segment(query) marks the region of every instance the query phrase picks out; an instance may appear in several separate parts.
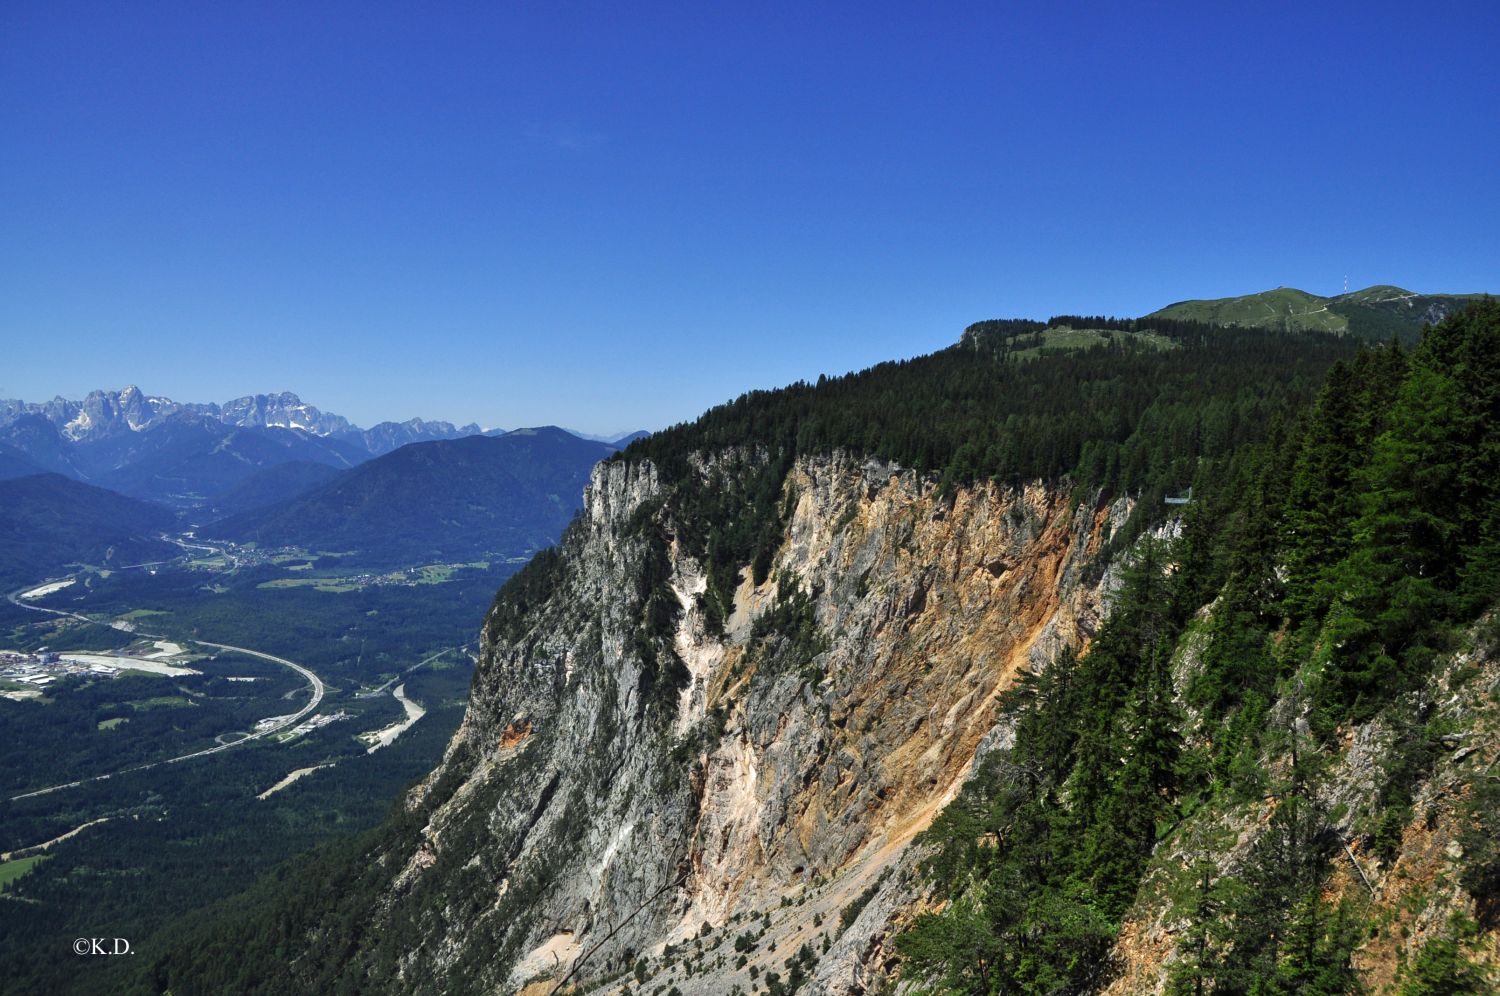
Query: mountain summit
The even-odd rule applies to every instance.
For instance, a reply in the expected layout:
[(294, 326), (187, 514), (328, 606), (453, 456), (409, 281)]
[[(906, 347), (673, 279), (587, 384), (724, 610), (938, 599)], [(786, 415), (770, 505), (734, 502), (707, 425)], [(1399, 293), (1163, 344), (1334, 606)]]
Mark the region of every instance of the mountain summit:
[(1388, 341), (1393, 335), (1409, 344), (1415, 342), (1423, 325), (1435, 324), (1482, 295), (1466, 294), (1421, 294), (1391, 285), (1379, 285), (1327, 298), (1294, 288), (1283, 287), (1238, 297), (1188, 300), (1169, 305), (1145, 317), (1207, 322), (1211, 324), (1313, 330), (1346, 333), (1371, 341)]
[(303, 401), (291, 391), (271, 395), (260, 394), (239, 398), (224, 404), (218, 413), (220, 420), (230, 424), (246, 427), (279, 427), (297, 429), (322, 436), (345, 435), (357, 431), (346, 418), (337, 415), (324, 413)]

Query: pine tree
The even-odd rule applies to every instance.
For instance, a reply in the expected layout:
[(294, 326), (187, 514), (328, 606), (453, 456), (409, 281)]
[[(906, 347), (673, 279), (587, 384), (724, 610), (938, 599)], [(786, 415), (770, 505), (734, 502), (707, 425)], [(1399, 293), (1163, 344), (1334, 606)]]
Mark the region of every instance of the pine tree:
[(1340, 362), (1334, 365), (1311, 415), (1296, 462), (1287, 505), (1285, 532), (1289, 614), (1295, 619), (1320, 618), (1333, 596), (1330, 572), (1349, 553), (1358, 512), (1356, 476), (1366, 460), (1368, 439), (1363, 438), (1360, 390), (1353, 366)]
[(1389, 419), (1390, 428), (1376, 440), (1368, 473), (1369, 487), (1355, 534), (1355, 549), (1338, 570), (1341, 598), (1329, 615), (1327, 641), (1334, 651), (1330, 686), (1334, 699), (1347, 707), (1352, 718), (1366, 718), (1394, 692), (1410, 686), (1415, 670), (1433, 657), (1434, 624), (1450, 616), (1460, 560), (1459, 525), (1455, 517), (1459, 488), (1459, 454), (1452, 431), (1459, 414), (1459, 399), (1453, 379), (1424, 366), (1414, 368)]

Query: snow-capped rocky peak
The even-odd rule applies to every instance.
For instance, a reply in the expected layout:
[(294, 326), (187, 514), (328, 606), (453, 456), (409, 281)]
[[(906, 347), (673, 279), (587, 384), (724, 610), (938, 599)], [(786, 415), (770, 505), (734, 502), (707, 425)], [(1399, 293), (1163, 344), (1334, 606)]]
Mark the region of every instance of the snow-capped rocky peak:
[(348, 432), (353, 428), (348, 421), (340, 416), (324, 413), (315, 407), (305, 403), (293, 392), (281, 392), (277, 394), (259, 394), (235, 399), (222, 406), (219, 417), (227, 423), (244, 427), (273, 427), (297, 429), (318, 435), (330, 435)]
[(47, 406), (45, 412), (54, 422), (62, 421), (61, 433), (73, 441), (88, 441), (127, 431), (143, 431), (187, 407), (165, 398), (148, 397), (134, 384), (116, 392), (98, 390), (91, 392), (82, 403), (72, 402), (53, 403)]
[(341, 416), (321, 411), (292, 392), (247, 395), (224, 403), (179, 403), (170, 398), (148, 395), (134, 384), (117, 391), (94, 390), (80, 402), (59, 397), (42, 404), (0, 399), (0, 429), (27, 415), (45, 416), (68, 443), (85, 443), (154, 428), (175, 415), (213, 419), (238, 428), (290, 429), (322, 437), (332, 437), (378, 456), (411, 442), (456, 438), (481, 432), (477, 424), (458, 427), (445, 421), (414, 418), (402, 423), (383, 422), (366, 431)]

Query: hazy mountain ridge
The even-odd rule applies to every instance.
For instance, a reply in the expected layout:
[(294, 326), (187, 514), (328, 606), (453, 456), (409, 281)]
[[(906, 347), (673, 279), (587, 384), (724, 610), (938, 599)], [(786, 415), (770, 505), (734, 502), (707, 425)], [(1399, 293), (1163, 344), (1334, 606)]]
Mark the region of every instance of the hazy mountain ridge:
[(57, 473), (77, 479), (84, 475), (74, 461), (74, 445), (63, 436), (53, 421), (40, 412), (19, 411), (0, 424), (0, 443), (8, 446), (44, 472)]
[(481, 559), (522, 557), (553, 543), (580, 506), (591, 467), (616, 452), (613, 446), (580, 439), (556, 427), (516, 430), (501, 436), (472, 435), (456, 439), (409, 444), (283, 500), (230, 516), (203, 529), (203, 535), (273, 546), (301, 546), (317, 550), (355, 553), (349, 563), (462, 562)]
[[(447, 421), (431, 421), (415, 418), (403, 422), (384, 421), (364, 430), (352, 430), (366, 450), (373, 455), (379, 456), (414, 442), (449, 439), (485, 433), (477, 423), (457, 427)], [(489, 430), (490, 434), (503, 434), (504, 430)]]
[(44, 473), (44, 469), (29, 459), (23, 451), (7, 444), (0, 444), (0, 480), (10, 479)]
[(270, 506), (295, 497), (338, 476), (342, 471), (327, 464), (304, 460), (294, 460), (263, 468), (206, 504), (202, 512), (213, 518), (218, 519)]
[(184, 412), (175, 413), (145, 431), (120, 433), (74, 445), (74, 461), (86, 480), (135, 497), (177, 502), (220, 494), (252, 475), (260, 468), (294, 460), (308, 460), (347, 470), (368, 458), (362, 450), (335, 437), (318, 436), (301, 430), (278, 427), (237, 427), (206, 415)]
[(0, 481), (0, 585), (7, 587), (38, 581), (59, 573), (71, 563), (100, 564), (116, 568), (146, 561), (166, 559), (181, 551), (158, 538), (158, 533), (171, 527), (175, 517), (167, 509), (50, 473)]

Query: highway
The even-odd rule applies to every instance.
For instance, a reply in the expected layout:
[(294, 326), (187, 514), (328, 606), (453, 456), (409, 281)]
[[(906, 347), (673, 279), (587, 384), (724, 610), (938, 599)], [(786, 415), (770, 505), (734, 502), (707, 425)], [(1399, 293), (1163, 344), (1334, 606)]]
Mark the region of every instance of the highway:
[[(77, 780), (31, 791), (10, 797), (12, 801), (48, 794), (121, 775), (155, 768), (217, 753), (272, 735), (296, 724), (310, 714), (320, 705), (326, 690), (324, 682), (311, 670), (290, 660), (247, 648), (201, 640), (179, 639), (179, 643), (194, 643), (207, 647), (236, 652), (266, 660), (293, 669), (308, 681), (311, 692), (310, 700), (295, 714), (281, 718), (275, 725), (230, 742), (178, 756), (134, 766), (118, 771)], [(23, 592), (35, 589), (36, 584), (13, 591), (7, 596), (10, 602), (24, 609), (78, 619), (96, 625), (109, 625), (76, 613), (29, 604), (17, 597)], [(153, 639), (169, 639), (162, 635), (137, 632), (138, 636)]]

